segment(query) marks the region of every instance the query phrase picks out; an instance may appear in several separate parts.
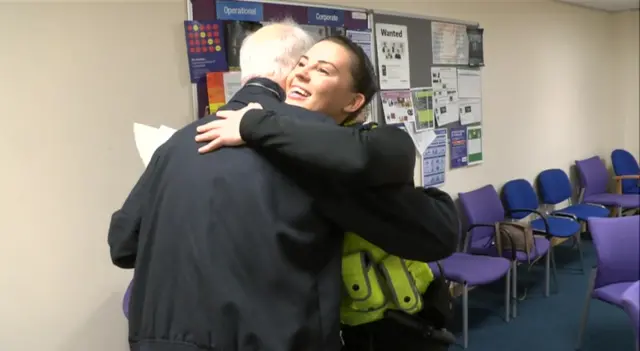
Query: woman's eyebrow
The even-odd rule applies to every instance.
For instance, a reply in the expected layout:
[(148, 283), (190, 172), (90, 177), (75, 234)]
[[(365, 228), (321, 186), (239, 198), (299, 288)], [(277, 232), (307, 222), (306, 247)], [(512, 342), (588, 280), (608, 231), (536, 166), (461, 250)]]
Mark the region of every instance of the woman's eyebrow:
[(331, 66), (337, 71), (339, 72), (339, 70), (336, 66), (336, 65), (328, 61), (322, 60), (318, 60), (318, 63), (327, 64)]

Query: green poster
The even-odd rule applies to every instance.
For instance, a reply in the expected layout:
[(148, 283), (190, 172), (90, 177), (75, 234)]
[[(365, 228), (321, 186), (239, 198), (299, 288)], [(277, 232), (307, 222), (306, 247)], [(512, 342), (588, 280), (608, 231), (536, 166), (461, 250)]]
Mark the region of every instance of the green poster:
[(412, 94), (412, 100), (414, 109), (416, 116), (415, 120), (416, 130), (422, 130), (435, 128), (433, 108), (433, 92), (432, 88), (427, 87), (425, 88), (414, 88), (411, 90)]
[(467, 128), (467, 145), (468, 165), (478, 164), (483, 162), (482, 141), (482, 126), (472, 126)]

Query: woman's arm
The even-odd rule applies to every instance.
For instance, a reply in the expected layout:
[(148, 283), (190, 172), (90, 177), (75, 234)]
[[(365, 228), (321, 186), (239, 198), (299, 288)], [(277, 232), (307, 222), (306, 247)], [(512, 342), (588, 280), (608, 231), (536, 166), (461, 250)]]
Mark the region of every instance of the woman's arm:
[[(415, 148), (411, 139), (406, 132), (391, 126), (383, 126), (372, 129), (339, 126), (332, 123), (321, 123), (316, 120), (289, 116), (276, 112), (255, 109), (245, 113), (240, 123), (240, 135), (247, 145), (256, 149), (267, 151), (266, 157), (283, 157), (297, 165), (331, 177), (337, 177), (366, 186), (375, 186), (411, 182), (413, 178), (413, 171), (415, 164)], [(304, 113), (313, 113), (300, 109)]]

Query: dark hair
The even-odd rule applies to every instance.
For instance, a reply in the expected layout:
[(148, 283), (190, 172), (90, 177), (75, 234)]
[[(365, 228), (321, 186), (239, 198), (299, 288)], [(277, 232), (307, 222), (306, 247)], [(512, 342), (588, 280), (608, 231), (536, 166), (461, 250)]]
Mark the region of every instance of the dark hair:
[(354, 92), (361, 93), (365, 98), (364, 104), (356, 111), (350, 114), (347, 118), (348, 121), (358, 116), (361, 111), (372, 99), (379, 89), (377, 78), (372, 62), (361, 47), (345, 36), (339, 35), (331, 35), (320, 41), (329, 41), (337, 44), (348, 50), (352, 57), (352, 62), (350, 70), (353, 82), (353, 88)]

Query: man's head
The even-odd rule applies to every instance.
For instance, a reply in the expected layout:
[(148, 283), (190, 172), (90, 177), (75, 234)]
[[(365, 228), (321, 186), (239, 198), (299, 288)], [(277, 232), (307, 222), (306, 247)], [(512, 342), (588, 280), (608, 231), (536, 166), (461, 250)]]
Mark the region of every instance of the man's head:
[(242, 85), (250, 79), (256, 77), (270, 78), (279, 84), (284, 88), (286, 78), (304, 53), (313, 46), (314, 42), (312, 37), (292, 20), (286, 20), (266, 25), (257, 31), (247, 36), (243, 41), (240, 52), (240, 62)]

